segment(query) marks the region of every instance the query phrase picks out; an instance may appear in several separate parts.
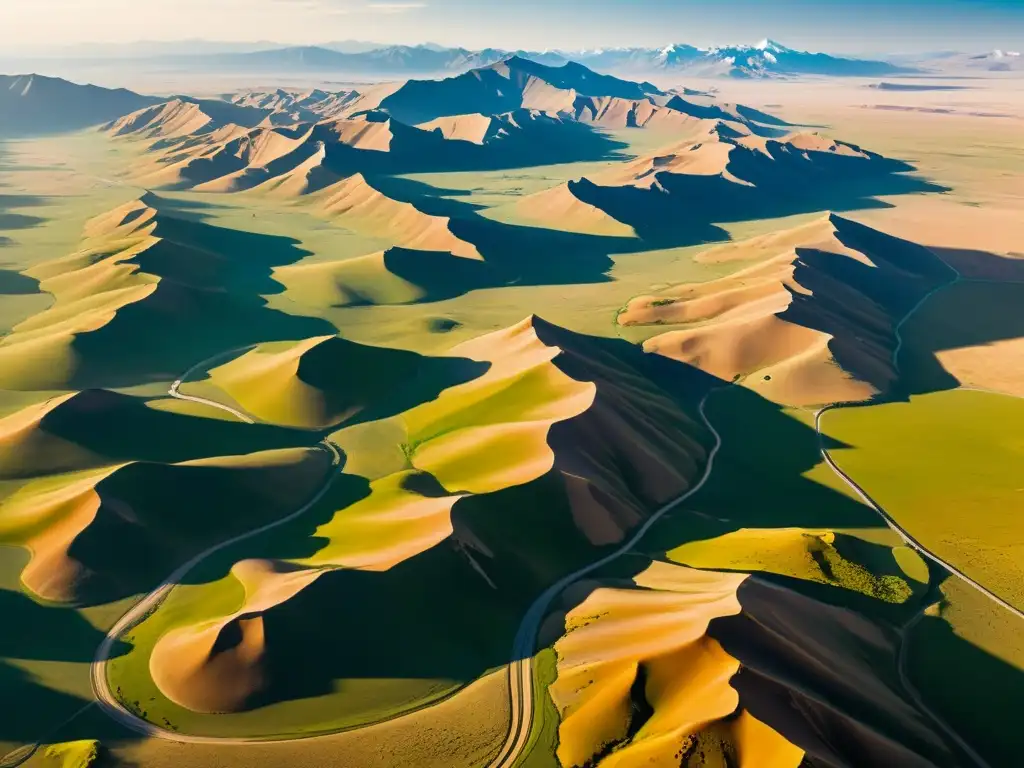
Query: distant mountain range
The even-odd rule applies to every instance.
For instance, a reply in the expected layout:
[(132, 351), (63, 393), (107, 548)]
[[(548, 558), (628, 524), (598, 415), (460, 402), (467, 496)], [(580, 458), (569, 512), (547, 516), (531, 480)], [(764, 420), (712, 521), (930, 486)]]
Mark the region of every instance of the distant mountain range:
[(639, 75), (663, 72), (684, 73), (696, 76), (777, 77), (800, 75), (875, 76), (907, 72), (908, 68), (886, 62), (860, 60), (794, 50), (768, 39), (752, 46), (733, 46), (704, 49), (682, 44), (659, 48), (624, 48), (575, 51), (510, 51), (492, 48), (473, 50), (462, 48), (444, 48), (432, 45), (394, 46), (359, 52), (346, 52), (327, 46), (292, 47), (243, 53), (226, 53), (200, 57), (175, 57), (175, 63), (188, 66), (198, 65), (215, 70), (254, 71), (310, 71), (333, 72), (351, 75), (403, 76), (458, 72), (492, 64), (513, 55), (550, 65), (558, 65), (570, 62), (580, 63), (600, 71)]
[(996, 50), (979, 55), (949, 51), (892, 56), (885, 60), (870, 60), (796, 50), (767, 38), (756, 44), (705, 48), (680, 43), (660, 48), (633, 47), (579, 50), (511, 51), (496, 48), (472, 49), (444, 47), (436, 44), (378, 46), (370, 42), (347, 40), (315, 46), (283, 46), (265, 41), (254, 43), (219, 43), (211, 41), (143, 42), (107, 47), (82, 45), (28, 58), (7, 53), (0, 58), (0, 69), (28, 70), (75, 79), (89, 79), (90, 72), (122, 66), (132, 60), (134, 71), (190, 74), (217, 74), (248, 77), (313, 75), (365, 81), (445, 77), (489, 66), (516, 57), (549, 66), (561, 66), (567, 63), (581, 64), (596, 71), (635, 79), (677, 77), (787, 78), (804, 76), (859, 77), (880, 77), (910, 74), (943, 76), (956, 73), (993, 72), (1024, 72), (1024, 59), (1017, 50)]
[[(111, 49), (106, 60), (130, 58), (182, 71), (230, 72), (234, 74), (314, 72), (363, 77), (406, 77), (458, 73), (495, 63), (513, 55), (554, 66), (570, 62), (580, 63), (597, 70), (638, 76), (662, 73), (683, 73), (694, 76), (724, 76), (752, 78), (810, 75), (843, 76), (879, 76), (911, 71), (908, 67), (884, 61), (870, 61), (794, 50), (766, 38), (756, 45), (700, 48), (682, 43), (661, 48), (632, 47), (573, 51), (558, 50), (544, 51), (450, 48), (433, 44), (379, 46), (359, 41), (344, 41), (314, 46), (275, 46), (264, 42), (252, 44), (248, 50), (241, 50), (239, 44), (196, 41), (177, 43), (140, 43)], [(77, 48), (50, 60), (89, 67), (103, 61), (98, 48)]]
[(110, 120), (121, 115), (160, 102), (156, 97), (145, 96), (123, 89), (112, 90), (91, 85), (78, 85), (61, 79), (29, 74), (14, 76), (0, 75), (0, 137), (6, 137), (55, 133), (77, 130)]

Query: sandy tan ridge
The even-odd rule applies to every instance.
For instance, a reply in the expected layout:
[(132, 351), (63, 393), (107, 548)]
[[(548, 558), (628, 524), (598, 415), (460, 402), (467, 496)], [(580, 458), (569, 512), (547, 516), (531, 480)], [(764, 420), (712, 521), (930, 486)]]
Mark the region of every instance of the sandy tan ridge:
[[(485, 563), (494, 555), (490, 546), (469, 530), (455, 530), (450, 511), (464, 496), (491, 493), (532, 482), (551, 473), (566, 484), (572, 521), (588, 540), (601, 544), (619, 540), (652, 508), (681, 492), (697, 474), (705, 452), (694, 435), (695, 426), (670, 399), (603, 352), (602, 345), (530, 317), (522, 323), (452, 349), (452, 357), (486, 364), (484, 374), (444, 390), (438, 397), (386, 420), (341, 430), (332, 438), (353, 457), (370, 447), (391, 456), (371, 478), (370, 495), (339, 511), (315, 533), (325, 543), (313, 556), (277, 564), (242, 565), (242, 577), (254, 569), (262, 574), (258, 586), (245, 581), (246, 602), (234, 613), (181, 627), (157, 642), (149, 662), (154, 677), (171, 700), (198, 712), (238, 711), (274, 695), (275, 682), (267, 677), (265, 642), (273, 640), (260, 629), (292, 599), (300, 599), (291, 586), (310, 587), (298, 570), (306, 571), (324, 589), (325, 570), (387, 571), (446, 540)], [(245, 686), (220, 685), (217, 680), (242, 664), (247, 668), (232, 679), (248, 681)], [(596, 435), (619, 434), (623, 438), (597, 448)], [(227, 638), (245, 637), (244, 650)], [(403, 443), (390, 452), (385, 446), (396, 439)]]
[(803, 227), (713, 249), (697, 258), (708, 261), (743, 259), (756, 261), (755, 265), (720, 280), (671, 288), (659, 295), (634, 298), (619, 316), (620, 325), (682, 325), (645, 341), (644, 349), (687, 362), (727, 380), (739, 379), (774, 401), (795, 405), (864, 399), (889, 388), (897, 376), (891, 362), (896, 343), (894, 326), (917, 300), (950, 274), (928, 250), (868, 229), (831, 214)]

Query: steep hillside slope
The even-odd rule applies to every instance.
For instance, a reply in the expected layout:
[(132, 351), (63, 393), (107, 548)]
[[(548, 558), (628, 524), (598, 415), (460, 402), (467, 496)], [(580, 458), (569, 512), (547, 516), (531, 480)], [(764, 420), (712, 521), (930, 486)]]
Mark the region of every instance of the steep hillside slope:
[(91, 85), (81, 85), (61, 79), (32, 74), (14, 76), (0, 75), (0, 136), (5, 137), (53, 134), (79, 130), (100, 124), (159, 101), (156, 97), (145, 96), (123, 89), (112, 90)]
[(42, 390), (125, 385), (155, 380), (169, 381), (204, 357), (258, 341), (297, 337), (331, 328), (325, 323), (269, 310), (260, 294), (280, 291), (280, 285), (268, 278), (272, 267), (297, 262), (304, 254), (290, 241), (219, 228), (167, 215), (162, 199), (148, 195), (96, 218), (87, 225), (81, 250), (27, 270), (56, 301), (48, 309), (18, 324), (12, 333), (0, 339), (0, 387), (21, 390)]
[(670, 148), (522, 199), (515, 207), (527, 219), (551, 226), (583, 232), (631, 229), (644, 239), (668, 243), (685, 239), (688, 233), (700, 234), (711, 223), (781, 216), (813, 211), (830, 202), (845, 206), (868, 195), (933, 188), (928, 184), (903, 174), (912, 167), (852, 145), (816, 134), (794, 133), (777, 139), (754, 135), (740, 123), (700, 118), (697, 134)]
[[(402, 711), (453, 689), (432, 681), (431, 665), (450, 666), (457, 679), (468, 680), (506, 651), (523, 605), (549, 580), (600, 547), (620, 540), (659, 505), (684, 491), (696, 480), (707, 457), (707, 435), (679, 401), (652, 381), (651, 359), (628, 345), (579, 336), (531, 317), (520, 324), (454, 348), (446, 365), (465, 367), (469, 376), (393, 416), (347, 427), (331, 435), (349, 458), (345, 475), (369, 481), (368, 493), (330, 498), (315, 534), (306, 529), (231, 553), (232, 574), (196, 590), (175, 591), (166, 605), (136, 630), (137, 648), (116, 673), (118, 681), (137, 680), (142, 667), (152, 671), (152, 692), (175, 703), (153, 707), (201, 725), (203, 712), (237, 712), (240, 717), (261, 706), (289, 721), (297, 700), (315, 691), (361, 686), (350, 660), (411, 679), (398, 690), (381, 692), (361, 705), (349, 698), (344, 706), (358, 722), (373, 718), (385, 701)], [(389, 654), (395, 621), (421, 615), (427, 606), (418, 584), (449, 596), (432, 622), (422, 622), (418, 658), (403, 660)], [(338, 638), (336, 622), (315, 608), (326, 600), (344, 608), (333, 614), (348, 621), (375, 613), (365, 636), (347, 635), (345, 655), (326, 651)], [(219, 596), (240, 587), (246, 596), (238, 610), (222, 611)], [(241, 643), (227, 648), (223, 639), (241, 634)], [(391, 619), (371, 608), (380, 599)], [(548, 532), (537, 544), (536, 525)], [(304, 662), (291, 650), (302, 645)], [(327, 709), (315, 718), (330, 723)]]
[(620, 325), (679, 326), (675, 329), (659, 332), (644, 343), (645, 349), (696, 365), (725, 380), (739, 379), (765, 396), (783, 404), (800, 405), (863, 399), (892, 388), (896, 375), (892, 361), (897, 342), (895, 328), (906, 313), (933, 288), (952, 278), (952, 272), (928, 250), (831, 214), (806, 226), (712, 249), (697, 257), (703, 261), (754, 261), (754, 265), (719, 280), (670, 288), (655, 296), (633, 298), (617, 318)]

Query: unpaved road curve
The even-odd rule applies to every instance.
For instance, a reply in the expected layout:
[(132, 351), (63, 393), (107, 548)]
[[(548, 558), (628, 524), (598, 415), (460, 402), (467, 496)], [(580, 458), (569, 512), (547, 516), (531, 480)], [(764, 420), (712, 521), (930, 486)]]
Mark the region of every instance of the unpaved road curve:
[[(924, 557), (936, 563), (980, 592), (994, 602), (1023, 620), (1024, 613), (927, 549), (882, 508), (867, 492), (838, 466), (827, 449), (821, 427), (822, 418), (825, 413), (845, 407), (859, 407), (861, 403), (838, 403), (824, 407), (815, 413), (815, 429), (821, 456), (832, 471), (884, 520), (889, 528), (899, 535), (904, 542)], [(952, 728), (926, 704), (906, 673), (906, 659), (910, 636), (914, 627), (926, 615), (922, 611), (900, 630), (901, 643), (897, 667), (900, 680), (903, 687), (922, 711), (981, 768), (989, 768), (988, 763)], [(894, 329), (897, 343), (892, 356), (893, 369), (899, 374), (899, 356), (904, 344), (902, 329), (911, 318), (937, 293), (965, 279), (951, 266), (947, 265), (954, 275), (952, 280), (934, 288), (923, 296), (904, 316)]]
[(910, 637), (914, 628), (926, 615), (927, 605), (899, 630), (900, 642), (897, 669), (901, 685), (919, 708), (924, 713), (980, 768), (991, 768), (989, 764), (965, 741), (936, 713), (928, 706), (910, 679), (906, 671), (906, 660)]
[(820, 454), (833, 472), (885, 521), (888, 526), (902, 538), (904, 542), (923, 556), (936, 563), (971, 586), (1002, 607), (1014, 614), (1019, 618), (1024, 619), (1024, 613), (1011, 604), (971, 578), (958, 569), (929, 550), (915, 538), (893, 518), (857, 483), (838, 466), (825, 446), (824, 437), (821, 431), (821, 418), (827, 411), (836, 409), (841, 406), (829, 406), (817, 412), (815, 419), (815, 426), (818, 437)]
[(532, 724), (534, 704), (532, 662), (539, 627), (552, 601), (571, 584), (631, 551), (657, 521), (699, 491), (711, 475), (716, 457), (722, 444), (721, 436), (706, 415), (706, 405), (714, 390), (702, 399), (699, 409), (701, 419), (714, 438), (714, 445), (709, 453), (705, 470), (698, 482), (683, 494), (660, 508), (619, 548), (602, 558), (564, 577), (544, 591), (532, 604), (522, 620), (513, 645), (510, 673), (511, 720), (509, 733), (496, 758), (488, 764), (488, 768), (510, 768), (517, 760), (528, 742)]
[[(130, 730), (148, 736), (185, 743), (241, 744), (257, 742), (267, 743), (267, 740), (190, 736), (157, 726), (139, 717), (124, 706), (110, 690), (106, 674), (106, 664), (114, 645), (120, 637), (158, 608), (170, 593), (188, 573), (210, 556), (228, 547), (286, 524), (304, 515), (324, 497), (340, 474), (342, 455), (338, 448), (326, 439), (320, 443), (320, 447), (331, 454), (331, 471), (325, 483), (313, 497), (297, 510), (282, 518), (217, 544), (200, 553), (174, 571), (163, 582), (134, 605), (108, 632), (96, 652), (90, 668), (90, 680), (96, 703), (104, 713)], [(168, 392), (174, 398), (196, 402), (228, 412), (247, 423), (256, 423), (251, 417), (229, 406), (203, 398), (184, 395), (179, 390), (184, 380), (196, 371), (219, 359), (252, 348), (248, 347), (221, 353), (194, 366), (173, 382)]]
[[(820, 409), (815, 415), (815, 427), (821, 456), (834, 473), (886, 522), (906, 543), (925, 557), (940, 565), (1019, 618), (1024, 619), (1024, 613), (927, 549), (878, 504), (870, 496), (863, 488), (839, 468), (826, 447), (821, 428), (822, 417), (829, 411), (852, 407), (864, 407), (866, 403), (836, 403)], [(954, 276), (952, 280), (937, 286), (929, 291), (907, 312), (893, 330), (897, 342), (892, 356), (892, 366), (898, 376), (900, 372), (899, 357), (904, 345), (902, 330), (909, 320), (936, 294), (964, 280), (958, 271), (945, 264)]]

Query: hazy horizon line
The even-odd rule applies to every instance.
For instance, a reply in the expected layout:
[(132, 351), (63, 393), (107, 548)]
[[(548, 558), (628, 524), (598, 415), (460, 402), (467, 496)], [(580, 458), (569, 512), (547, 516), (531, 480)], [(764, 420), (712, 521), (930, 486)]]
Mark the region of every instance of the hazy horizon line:
[(335, 37), (313, 41), (274, 40), (269, 38), (232, 40), (223, 38), (189, 37), (163, 39), (143, 38), (115, 42), (109, 41), (83, 41), (58, 44), (29, 44), (8, 47), (8, 54), (37, 54), (84, 49), (121, 49), (147, 45), (166, 46), (197, 44), (231, 46), (265, 46), (282, 49), (293, 48), (312, 48), (343, 44), (374, 46), (361, 52), (399, 47), (478, 51), (490, 49), (510, 52), (521, 51), (534, 53), (547, 52), (564, 52), (568, 53), (635, 49), (652, 50), (685, 45), (701, 50), (728, 48), (753, 48), (767, 41), (797, 52), (818, 53), (853, 56), (881, 55), (888, 53), (893, 55), (938, 53), (966, 53), (997, 50), (1017, 50), (996, 44), (975, 48), (957, 48), (938, 46), (932, 49), (908, 50), (904, 48), (893, 48), (856, 51), (852, 49), (814, 49), (789, 45), (777, 36), (760, 37), (754, 42), (741, 42), (733, 41), (707, 45), (699, 45), (680, 39), (668, 43), (593, 45), (520, 46), (443, 44), (428, 40), (413, 42), (388, 42), (352, 37)]

